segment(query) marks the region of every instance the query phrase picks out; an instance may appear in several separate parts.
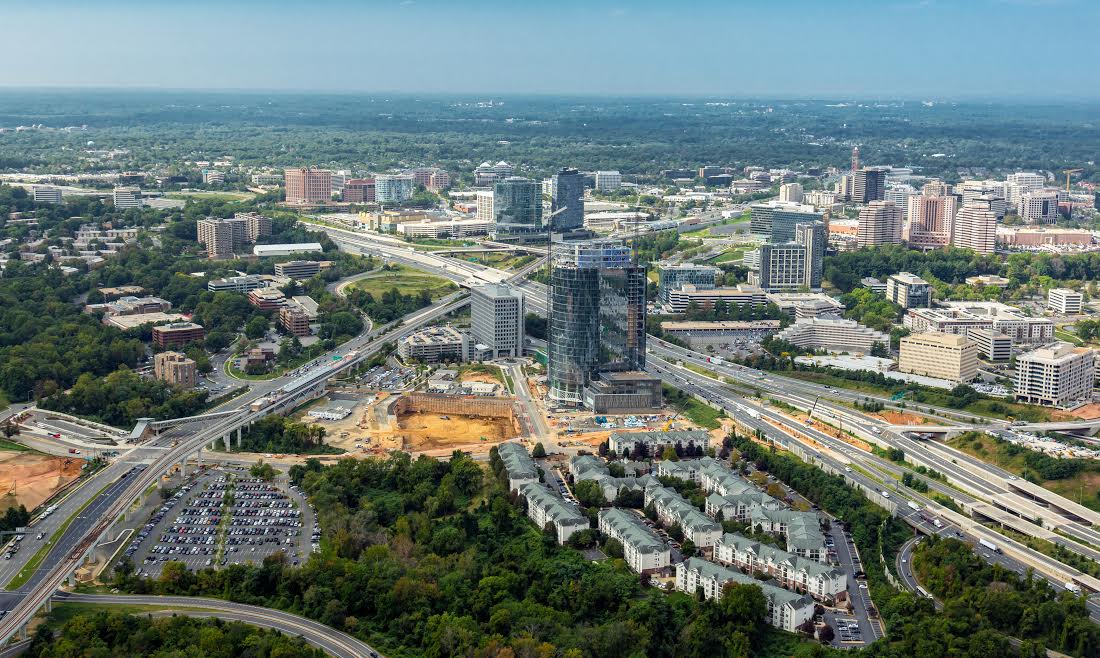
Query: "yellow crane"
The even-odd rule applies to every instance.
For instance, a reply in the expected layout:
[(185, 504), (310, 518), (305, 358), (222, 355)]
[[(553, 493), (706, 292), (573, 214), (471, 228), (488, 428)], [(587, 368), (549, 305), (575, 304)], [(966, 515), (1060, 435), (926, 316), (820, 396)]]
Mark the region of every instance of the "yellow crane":
[(1069, 193), (1071, 184), (1071, 175), (1081, 173), (1083, 170), (1079, 168), (1077, 169), (1070, 169), (1061, 171), (1066, 175), (1066, 192)]

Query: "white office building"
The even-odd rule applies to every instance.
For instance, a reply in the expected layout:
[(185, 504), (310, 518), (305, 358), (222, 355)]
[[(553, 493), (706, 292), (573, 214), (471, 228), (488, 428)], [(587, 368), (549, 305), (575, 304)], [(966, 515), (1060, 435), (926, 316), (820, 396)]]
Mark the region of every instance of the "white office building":
[(787, 183), (781, 185), (779, 189), (779, 201), (783, 202), (802, 203), (803, 199), (803, 188), (801, 184), (797, 183)]
[(1083, 294), (1079, 291), (1063, 288), (1051, 288), (1048, 293), (1048, 299), (1047, 308), (1056, 313), (1062, 315), (1071, 315), (1080, 314), (1082, 310), (1083, 300)]
[(1066, 342), (1053, 342), (1030, 352), (1018, 356), (1016, 360), (1015, 397), (1017, 401), (1046, 406), (1071, 407), (1078, 403), (1091, 401), (1095, 374), (1095, 353), (1088, 348), (1077, 348)]
[(478, 190), (476, 193), (476, 219), (480, 222), (484, 222), (492, 226), (494, 220), (494, 192), (491, 190)]
[(1019, 172), (1008, 175), (1004, 187), (1005, 198), (1008, 204), (1014, 207), (1018, 207), (1023, 194), (1040, 190), (1045, 186), (1045, 177), (1040, 174), (1032, 172)]
[(113, 203), (116, 209), (122, 209), (141, 208), (142, 204), (141, 190), (136, 187), (116, 187), (113, 191)]
[(889, 335), (862, 325), (853, 320), (825, 317), (800, 319), (777, 334), (776, 338), (784, 340), (797, 346), (809, 349), (823, 349), (833, 352), (850, 352), (869, 353), (875, 344), (879, 343), (888, 347), (890, 343)]
[(61, 189), (55, 187), (41, 186), (35, 186), (33, 189), (33, 200), (37, 203), (41, 203), (58, 204), (62, 203), (62, 193)]
[(522, 291), (506, 283), (493, 283), (471, 288), (471, 334), (474, 342), (487, 346), (491, 352), (491, 358), (523, 356), (524, 344), (525, 299)]
[(1056, 224), (1058, 215), (1058, 193), (1054, 191), (1035, 191), (1021, 194), (1018, 204), (1018, 213), (1022, 220), (1028, 224), (1045, 225)]

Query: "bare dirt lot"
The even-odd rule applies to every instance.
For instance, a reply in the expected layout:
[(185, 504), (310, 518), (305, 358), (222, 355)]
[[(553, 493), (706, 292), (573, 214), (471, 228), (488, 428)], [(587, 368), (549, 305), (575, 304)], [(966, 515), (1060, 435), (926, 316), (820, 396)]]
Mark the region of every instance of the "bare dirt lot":
[(415, 452), (454, 447), (462, 445), (482, 443), (491, 446), (516, 436), (512, 421), (504, 418), (487, 418), (468, 416), (435, 414), (422, 412), (401, 415), (398, 419), (398, 426), (396, 431), (405, 437), (405, 449)]
[(914, 414), (887, 410), (883, 410), (874, 415), (894, 425), (915, 425), (924, 424), (929, 421), (924, 417)]
[(79, 477), (83, 466), (83, 461), (79, 459), (52, 456), (13, 451), (0, 451), (0, 511), (21, 504), (30, 510), (42, 503), (61, 487)]

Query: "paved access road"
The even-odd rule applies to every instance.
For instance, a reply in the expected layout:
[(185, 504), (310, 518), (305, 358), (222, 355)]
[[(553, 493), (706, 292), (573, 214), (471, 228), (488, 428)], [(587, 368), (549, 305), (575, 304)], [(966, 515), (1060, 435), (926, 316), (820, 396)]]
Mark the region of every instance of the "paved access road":
[(55, 601), (112, 605), (135, 605), (162, 606), (167, 610), (193, 617), (214, 617), (226, 620), (240, 621), (253, 625), (275, 629), (292, 636), (298, 636), (336, 658), (373, 658), (382, 656), (375, 649), (354, 637), (312, 620), (289, 613), (276, 610), (215, 599), (194, 597), (82, 594), (58, 594)]

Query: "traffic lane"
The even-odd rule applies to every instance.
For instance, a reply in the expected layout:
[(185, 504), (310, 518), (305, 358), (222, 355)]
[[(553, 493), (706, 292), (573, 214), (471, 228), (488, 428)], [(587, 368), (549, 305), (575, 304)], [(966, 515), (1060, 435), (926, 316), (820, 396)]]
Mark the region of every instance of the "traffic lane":
[(83, 536), (102, 519), (105, 511), (109, 508), (128, 486), (132, 477), (123, 477), (113, 483), (76, 516), (30, 578), (18, 591), (24, 593), (32, 591), (43, 577), (52, 570), (53, 565), (65, 557), (74, 550)]
[(381, 656), (377, 651), (365, 643), (352, 636), (307, 618), (272, 609), (206, 598), (192, 597), (74, 594), (62, 594), (57, 595), (59, 601), (108, 605), (162, 605), (176, 613), (196, 617), (214, 617), (241, 621), (253, 625), (276, 629), (288, 635), (297, 636), (339, 658), (359, 658)]
[(16, 642), (0, 650), (0, 658), (12, 658), (24, 654), (30, 647), (33, 642), (33, 638), (29, 638), (27, 639)]

